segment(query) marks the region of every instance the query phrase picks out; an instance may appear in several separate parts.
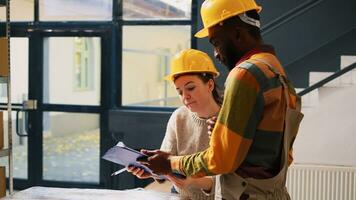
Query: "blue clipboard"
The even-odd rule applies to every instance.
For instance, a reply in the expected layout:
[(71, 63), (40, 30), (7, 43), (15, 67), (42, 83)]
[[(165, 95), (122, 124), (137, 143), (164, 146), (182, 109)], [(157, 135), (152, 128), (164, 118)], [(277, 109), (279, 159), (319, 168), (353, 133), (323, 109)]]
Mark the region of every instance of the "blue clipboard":
[[(122, 142), (118, 142), (115, 146), (109, 149), (102, 157), (104, 159), (121, 165), (125, 167), (131, 166), (135, 166), (143, 169), (147, 172), (151, 174), (155, 179), (168, 179), (163, 175), (158, 175), (153, 173), (151, 169), (137, 161), (138, 157), (139, 158), (147, 157), (147, 155), (135, 150), (128, 147)], [(185, 178), (185, 176), (180, 174), (173, 173), (176, 177), (181, 178)]]
[(146, 157), (148, 156), (140, 152), (125, 146), (123, 142), (118, 142), (115, 146), (109, 149), (102, 157), (104, 159), (121, 165), (125, 167), (132, 166), (138, 167), (143, 169), (147, 172), (151, 174), (154, 178), (159, 179), (166, 179), (165, 176), (161, 176), (153, 173), (151, 169), (137, 161), (138, 158)]

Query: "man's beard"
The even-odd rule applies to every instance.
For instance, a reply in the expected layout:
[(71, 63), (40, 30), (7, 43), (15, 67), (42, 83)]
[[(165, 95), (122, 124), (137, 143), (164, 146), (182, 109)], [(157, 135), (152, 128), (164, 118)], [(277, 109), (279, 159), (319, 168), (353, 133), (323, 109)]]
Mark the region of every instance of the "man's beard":
[(225, 52), (224, 58), (225, 56), (224, 64), (229, 70), (230, 71), (234, 68), (239, 60), (243, 57), (245, 53), (237, 50), (232, 44), (228, 44), (225, 49), (224, 54)]

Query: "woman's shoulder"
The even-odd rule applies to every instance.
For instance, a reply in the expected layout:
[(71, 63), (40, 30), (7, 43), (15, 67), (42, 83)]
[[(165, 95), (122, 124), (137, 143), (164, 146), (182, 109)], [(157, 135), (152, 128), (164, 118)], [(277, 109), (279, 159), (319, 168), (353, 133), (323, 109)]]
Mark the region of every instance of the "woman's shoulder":
[(172, 114), (170, 118), (171, 124), (174, 120), (174, 123), (181, 125), (182, 124), (186, 124), (187, 122), (188, 121), (192, 119), (192, 115), (190, 110), (184, 106), (180, 106), (182, 107), (178, 107)]
[(206, 126), (206, 119), (200, 118), (194, 113), (190, 111), (187, 107), (183, 106), (181, 106), (174, 111), (171, 116), (171, 120), (173, 120), (178, 124), (182, 125), (189, 126), (192, 124), (196, 124), (193, 126)]
[(172, 116), (180, 117), (184, 117), (189, 116), (191, 115), (190, 110), (185, 106), (181, 106), (177, 108), (172, 114)]

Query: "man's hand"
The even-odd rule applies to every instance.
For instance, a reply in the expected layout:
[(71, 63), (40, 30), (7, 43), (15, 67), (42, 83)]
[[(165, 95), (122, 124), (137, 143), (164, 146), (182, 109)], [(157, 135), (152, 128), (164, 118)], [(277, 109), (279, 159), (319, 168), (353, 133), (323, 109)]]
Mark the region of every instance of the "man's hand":
[(171, 169), (170, 160), (169, 161), (170, 154), (159, 150), (155, 150), (151, 151), (147, 150), (142, 150), (140, 151), (148, 156), (149, 156), (146, 161), (138, 160), (138, 161), (145, 165), (153, 171), (153, 173), (160, 175), (165, 175), (171, 173)]
[(217, 120), (217, 118), (218, 117), (214, 116), (210, 118), (206, 121), (208, 125), (207, 130), (208, 128), (208, 134), (210, 138), (212, 133), (212, 132), (214, 128), (215, 124)]

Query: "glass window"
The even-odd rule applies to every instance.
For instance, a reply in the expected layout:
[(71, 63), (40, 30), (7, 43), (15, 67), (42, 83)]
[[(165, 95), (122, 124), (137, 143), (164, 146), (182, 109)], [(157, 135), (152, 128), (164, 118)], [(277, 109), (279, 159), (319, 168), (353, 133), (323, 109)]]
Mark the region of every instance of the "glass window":
[(100, 75), (101, 55), (100, 38), (96, 37), (51, 37), (44, 40), (44, 92), (44, 103), (63, 104), (96, 105), (100, 105)]
[[(11, 52), (10, 51), (11, 59), (11, 93), (12, 103), (21, 103), (28, 98), (28, 38), (11, 38), (10, 42)], [(0, 84), (0, 103), (7, 103), (7, 84)]]
[(123, 0), (123, 18), (129, 20), (136, 20), (159, 19), (191, 19), (191, 0), (144, 0), (146, 1), (140, 0)]
[[(13, 21), (33, 21), (34, 19), (34, 0), (12, 0), (10, 4), (11, 9), (10, 12), (10, 20)], [(0, 21), (6, 21), (6, 7), (0, 7)]]
[(123, 53), (122, 64), (123, 68), (122, 75), (122, 104), (129, 106), (175, 106), (180, 105), (180, 103), (176, 90), (170, 82), (164, 81), (163, 77), (169, 73), (169, 64), (172, 56), (178, 52), (186, 48), (190, 48), (190, 26), (125, 26), (123, 29)]
[(67, 181), (74, 182), (82, 182), (99, 183), (99, 161), (100, 157), (99, 152), (100, 130), (99, 125), (99, 114), (52, 112), (44, 112), (43, 115), (43, 177), (44, 180)]
[(40, 20), (45, 21), (95, 21), (112, 20), (112, 0), (64, 0), (66, 1), (60, 0), (40, 0)]

